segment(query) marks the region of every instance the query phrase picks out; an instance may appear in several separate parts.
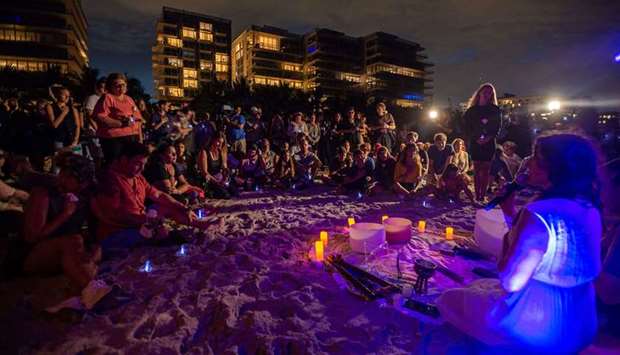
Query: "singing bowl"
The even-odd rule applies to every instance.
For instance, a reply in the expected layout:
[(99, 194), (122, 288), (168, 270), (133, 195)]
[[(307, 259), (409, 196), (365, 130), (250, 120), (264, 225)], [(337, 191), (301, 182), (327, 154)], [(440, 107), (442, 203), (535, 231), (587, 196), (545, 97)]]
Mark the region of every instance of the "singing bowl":
[(383, 243), (385, 242), (386, 235), (385, 228), (382, 224), (372, 223), (357, 223), (350, 227), (350, 236), (349, 240), (351, 248), (353, 251), (361, 253), (369, 253), (373, 251)]
[(388, 244), (405, 244), (410, 240), (411, 236), (411, 232), (412, 224), (411, 220), (404, 218), (389, 218), (384, 221), (385, 230), (386, 232), (386, 240)]

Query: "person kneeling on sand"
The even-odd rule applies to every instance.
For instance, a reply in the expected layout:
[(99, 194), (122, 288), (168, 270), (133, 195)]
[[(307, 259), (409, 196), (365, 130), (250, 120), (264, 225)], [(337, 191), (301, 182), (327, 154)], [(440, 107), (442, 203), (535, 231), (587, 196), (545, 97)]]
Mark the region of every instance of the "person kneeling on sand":
[[(194, 212), (168, 194), (161, 191), (150, 185), (142, 175), (148, 156), (148, 149), (143, 145), (136, 142), (129, 142), (122, 147), (119, 157), (114, 160), (100, 181), (97, 193), (92, 201), (91, 206), (97, 220), (97, 229), (96, 236), (101, 245), (105, 257), (107, 253), (117, 249), (129, 248), (143, 242), (145, 237), (140, 234), (140, 228), (147, 222), (146, 199), (154, 202), (152, 209), (156, 211), (158, 216), (171, 219), (180, 224), (201, 228), (207, 228), (207, 222), (198, 218)], [(149, 219), (155, 217), (149, 215)]]
[(53, 184), (46, 186), (41, 185), (33, 188), (26, 206), (24, 216), (23, 244), (20, 251), (24, 257), (22, 267), (26, 274), (47, 274), (62, 270), (75, 288), (81, 290), (81, 302), (88, 310), (112, 289), (101, 281), (95, 280), (97, 269), (95, 264), (101, 257), (101, 250), (97, 248), (87, 251), (83, 234), (89, 211), (88, 204), (88, 192), (94, 183), (95, 168), (92, 162), (83, 157), (69, 153), (57, 159), (60, 171)]

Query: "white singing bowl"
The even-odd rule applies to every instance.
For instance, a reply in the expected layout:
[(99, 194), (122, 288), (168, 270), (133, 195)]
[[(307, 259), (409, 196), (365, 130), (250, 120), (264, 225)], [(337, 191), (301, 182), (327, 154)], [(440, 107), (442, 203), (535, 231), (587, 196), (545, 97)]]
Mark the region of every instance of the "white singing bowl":
[(350, 229), (350, 246), (353, 251), (361, 253), (369, 253), (373, 251), (378, 247), (385, 242), (386, 233), (384, 225), (376, 223), (355, 223)]
[(410, 240), (411, 236), (412, 221), (408, 219), (404, 218), (399, 218), (395, 217), (393, 218), (389, 218), (384, 221), (384, 224), (386, 232), (386, 239), (389, 244), (401, 244), (406, 243)]

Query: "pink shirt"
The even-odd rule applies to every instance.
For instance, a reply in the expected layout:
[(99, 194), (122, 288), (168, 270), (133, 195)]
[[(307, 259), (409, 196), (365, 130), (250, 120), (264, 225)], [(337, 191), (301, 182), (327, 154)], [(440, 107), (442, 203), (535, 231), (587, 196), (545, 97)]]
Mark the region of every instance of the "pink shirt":
[(140, 131), (140, 124), (135, 122), (132, 126), (115, 128), (107, 126), (102, 119), (106, 117), (112, 119), (121, 121), (125, 117), (133, 116), (137, 119), (141, 118), (140, 112), (137, 108), (132, 98), (126, 95), (122, 100), (115, 96), (110, 94), (104, 94), (103, 98), (98, 101), (94, 109), (93, 115), (97, 120), (99, 124), (97, 132), (97, 136), (103, 138), (112, 138), (135, 135), (139, 135)]

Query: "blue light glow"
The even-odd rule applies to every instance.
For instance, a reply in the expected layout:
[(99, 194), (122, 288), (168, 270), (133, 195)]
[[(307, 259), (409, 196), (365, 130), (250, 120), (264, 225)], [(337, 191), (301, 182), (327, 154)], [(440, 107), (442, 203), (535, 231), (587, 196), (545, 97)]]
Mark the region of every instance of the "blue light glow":
[(614, 57), (614, 61), (618, 63), (620, 63), (620, 53), (619, 53)]
[(150, 260), (146, 260), (145, 264), (138, 270), (141, 272), (150, 273), (152, 270), (152, 266)]
[(405, 94), (404, 96), (403, 94), (403, 99), (410, 100), (423, 100), (423, 96), (422, 95), (414, 94)]
[(307, 53), (310, 54), (314, 53), (317, 50), (316, 45), (311, 45), (307, 47)]
[(182, 257), (187, 255), (187, 253), (185, 245), (181, 245), (181, 246), (177, 253), (176, 254), (177, 256)]

